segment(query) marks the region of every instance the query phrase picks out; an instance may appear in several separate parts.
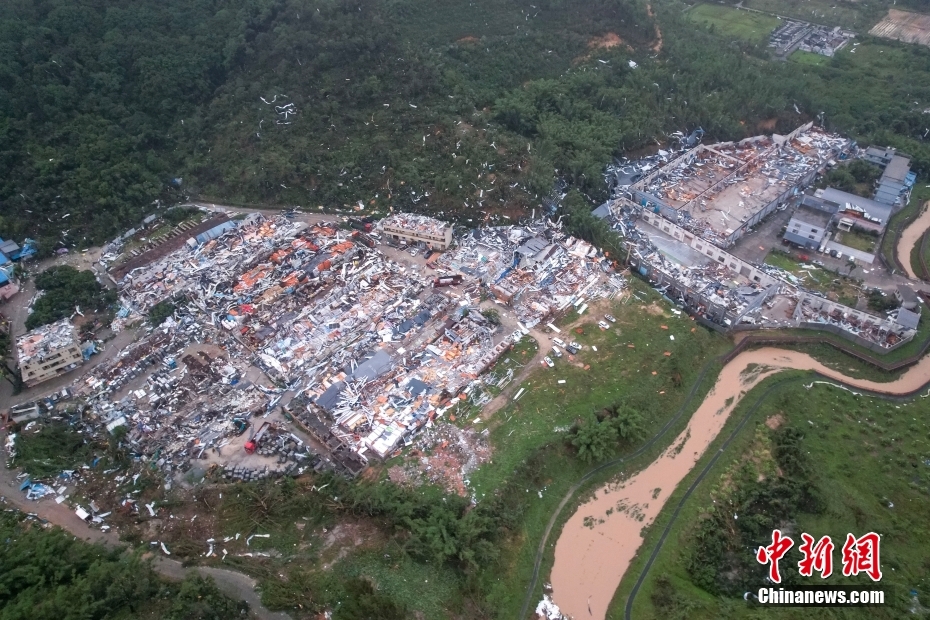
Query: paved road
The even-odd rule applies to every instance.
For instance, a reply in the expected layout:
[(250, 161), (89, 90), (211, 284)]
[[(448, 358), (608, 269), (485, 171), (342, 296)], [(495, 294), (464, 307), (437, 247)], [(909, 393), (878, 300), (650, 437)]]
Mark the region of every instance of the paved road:
[[(57, 525), (77, 537), (88, 542), (103, 544), (109, 546), (121, 546), (120, 542), (116, 533), (105, 533), (80, 520), (66, 503), (58, 504), (51, 498), (38, 501), (30, 501), (17, 489), (16, 472), (3, 465), (0, 469), (0, 488), (5, 496), (5, 503)], [(249, 576), (233, 571), (210, 567), (184, 567), (181, 562), (162, 556), (157, 556), (153, 562), (153, 568), (164, 577), (174, 580), (181, 580), (192, 571), (196, 571), (206, 576), (212, 577), (220, 591), (232, 598), (247, 601), (253, 613), (253, 617), (263, 620), (290, 620), (290, 615), (280, 612), (272, 612), (262, 605), (259, 594), (255, 591), (256, 581)]]
[[(740, 238), (729, 251), (734, 255), (751, 263), (762, 264), (769, 253), (775, 250), (788, 250), (796, 255), (806, 253), (813, 260), (818, 260), (824, 263), (825, 268), (846, 274), (850, 268), (846, 259), (837, 259), (825, 254), (820, 254), (813, 251), (804, 252), (793, 247), (788, 248), (782, 244), (780, 238), (781, 230), (788, 222), (793, 209), (789, 207), (787, 210), (774, 213), (751, 233)], [(865, 267), (859, 266), (852, 275), (856, 278), (861, 278), (866, 286), (890, 290), (901, 284), (930, 293), (930, 284), (917, 280), (911, 280), (904, 274), (890, 274), (877, 258), (873, 265)]]

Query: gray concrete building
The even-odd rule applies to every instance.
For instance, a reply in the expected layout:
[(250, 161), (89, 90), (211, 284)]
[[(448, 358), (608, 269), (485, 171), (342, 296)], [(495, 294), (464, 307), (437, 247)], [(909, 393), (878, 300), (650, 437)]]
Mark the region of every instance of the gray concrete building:
[(879, 180), (874, 198), (878, 202), (894, 206), (902, 204), (901, 197), (908, 187), (908, 176), (910, 172), (909, 158), (898, 155), (894, 155), (888, 164)]
[(807, 249), (816, 250), (821, 246), (833, 215), (828, 211), (801, 204), (796, 210), (789, 221), (784, 237), (790, 242)]

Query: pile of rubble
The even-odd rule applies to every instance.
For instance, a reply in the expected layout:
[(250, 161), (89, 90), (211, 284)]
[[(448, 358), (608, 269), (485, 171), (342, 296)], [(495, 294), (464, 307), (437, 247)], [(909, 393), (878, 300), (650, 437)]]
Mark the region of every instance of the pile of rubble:
[[(684, 243), (684, 229), (635, 208), (619, 208), (611, 217), (612, 226), (624, 235), (631, 248), (631, 265), (650, 281), (656, 290), (691, 313), (727, 328), (745, 324), (771, 328), (796, 327), (818, 328), (828, 326), (844, 336), (867, 346), (875, 344), (888, 349), (909, 340), (916, 336), (916, 330), (899, 323), (893, 318), (882, 318), (824, 299), (820, 293), (805, 290), (804, 280), (777, 267), (746, 263), (722, 250), (693, 240), (691, 246)], [(668, 234), (654, 227), (652, 223), (659, 223)], [(695, 251), (702, 246), (706, 252)]]
[(526, 328), (532, 328), (573, 305), (581, 310), (585, 299), (612, 298), (624, 287), (622, 279), (605, 276), (611, 269), (610, 258), (589, 244), (564, 233), (559, 227), (546, 220), (525, 225), (480, 229), (472, 232), (452, 251), (445, 253), (438, 262), (441, 267), (474, 276), (489, 287), (497, 300), (513, 308), (519, 322)]

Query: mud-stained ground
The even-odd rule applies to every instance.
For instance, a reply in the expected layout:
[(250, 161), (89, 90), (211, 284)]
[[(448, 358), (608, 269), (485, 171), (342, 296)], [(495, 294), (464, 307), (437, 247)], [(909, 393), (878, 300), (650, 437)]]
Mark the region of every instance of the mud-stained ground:
[(489, 459), (491, 452), (484, 432), (480, 426), (476, 428), (461, 428), (448, 422), (441, 422), (423, 432), (417, 440), (416, 445), (406, 454), (402, 463), (391, 467), (388, 471), (389, 479), (394, 483), (414, 486), (424, 484), (434, 484), (440, 486), (453, 493), (463, 496), (468, 494), (467, 481), (471, 473)]

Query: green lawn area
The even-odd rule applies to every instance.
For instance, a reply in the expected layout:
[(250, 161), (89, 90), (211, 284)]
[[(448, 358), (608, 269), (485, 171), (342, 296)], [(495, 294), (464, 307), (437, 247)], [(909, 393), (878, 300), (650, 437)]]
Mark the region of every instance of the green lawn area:
[(875, 251), (878, 239), (879, 238), (857, 230), (852, 230), (847, 232), (839, 232), (834, 238), (835, 241), (842, 244), (864, 252), (871, 253)]
[[(808, 289), (835, 295), (838, 302), (855, 308), (857, 301), (858, 291), (853, 280), (844, 275), (813, 266), (808, 261), (802, 261), (793, 254), (789, 254), (779, 251), (772, 251), (766, 257), (764, 262), (785, 270), (801, 279), (800, 285)], [(805, 254), (814, 260), (813, 252)]]
[(723, 6), (707, 4), (701, 4), (692, 8), (688, 13), (690, 19), (708, 26), (712, 26), (718, 33), (737, 37), (757, 43), (765, 43), (774, 29), (781, 23), (777, 18)]
[(867, 29), (879, 21), (885, 12), (881, 6), (857, 2), (848, 2), (842, 3), (829, 0), (745, 0), (743, 6), (780, 15), (831, 26), (837, 25), (849, 28)]
[(820, 54), (798, 50), (797, 50), (789, 56), (789, 60), (799, 64), (820, 66), (828, 63), (830, 59), (827, 57)]
[[(903, 403), (866, 397), (822, 384), (806, 390), (807, 377), (799, 376), (771, 392), (683, 506), (635, 601), (632, 617), (645, 620), (664, 618), (899, 618), (907, 616), (914, 601), (908, 592), (916, 589), (919, 603), (926, 607), (930, 574), (927, 511), (930, 507), (930, 462), (927, 458), (930, 404), (922, 398)], [(872, 530), (881, 535), (881, 563), (886, 604), (878, 607), (844, 609), (842, 615), (812, 614), (812, 610), (766, 609), (744, 603), (741, 590), (764, 586), (752, 555), (757, 545), (770, 543), (771, 518), (797, 541), (780, 566), (786, 584), (821, 584), (820, 578), (803, 578), (796, 574), (801, 531), (818, 538), (828, 534), (834, 542), (834, 574), (822, 584), (873, 586), (868, 577), (842, 577), (840, 549), (848, 532), (860, 536)], [(784, 482), (783, 474), (774, 467), (777, 451), (773, 445), (777, 433), (765, 424), (767, 420), (782, 431), (792, 427), (801, 431), (798, 451), (811, 466), (814, 502), (795, 510), (787, 508), (767, 514), (756, 510), (765, 504), (765, 494)], [(633, 585), (687, 488), (763, 391), (781, 379), (776, 376), (754, 389), (737, 409), (723, 432), (672, 498), (646, 536), (645, 544), (622, 582), (607, 617), (619, 620)], [(695, 557), (701, 523), (723, 504), (727, 518), (736, 513), (748, 532), (753, 518), (761, 525), (758, 538), (715, 559)], [(718, 584), (743, 578), (739, 592), (712, 593), (694, 584), (695, 566), (711, 562)], [(750, 503), (729, 504), (747, 487), (759, 490)], [(741, 561), (744, 573), (734, 571)]]

